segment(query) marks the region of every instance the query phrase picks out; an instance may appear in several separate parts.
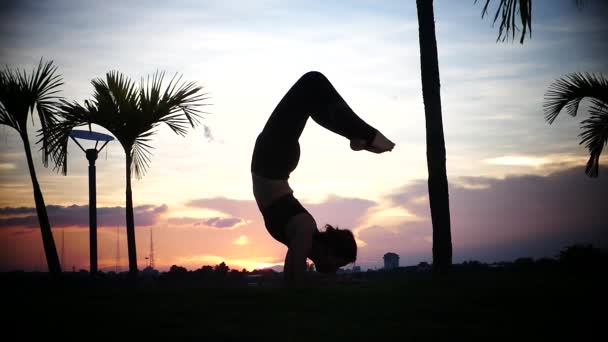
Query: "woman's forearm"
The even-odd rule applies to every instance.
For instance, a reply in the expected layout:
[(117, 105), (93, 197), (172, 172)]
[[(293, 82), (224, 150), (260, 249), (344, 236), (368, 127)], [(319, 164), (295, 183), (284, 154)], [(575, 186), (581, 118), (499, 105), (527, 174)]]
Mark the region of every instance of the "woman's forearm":
[(305, 278), (306, 270), (306, 256), (302, 257), (297, 251), (293, 249), (289, 249), (286, 256), (284, 267), (284, 277), (285, 281), (288, 285), (292, 285), (301, 284)]
[(297, 283), (301, 283), (304, 279), (306, 275), (306, 261), (310, 252), (312, 243), (312, 238), (313, 234), (316, 229), (316, 223), (310, 214), (306, 213), (295, 216), (290, 221), (288, 225), (288, 235), (290, 239), (289, 248), (286, 257), (284, 267), (284, 274), (286, 282), (292, 284)]

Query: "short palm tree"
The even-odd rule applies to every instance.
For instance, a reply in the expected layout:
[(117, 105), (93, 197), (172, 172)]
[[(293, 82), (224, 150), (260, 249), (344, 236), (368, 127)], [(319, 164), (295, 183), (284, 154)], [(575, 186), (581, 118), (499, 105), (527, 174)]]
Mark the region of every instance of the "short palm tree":
[(54, 275), (61, 274), (61, 268), (45, 205), (44, 199), (36, 175), (27, 129), (27, 123), (29, 115), (33, 115), (35, 108), (41, 125), (42, 139), (44, 152), (43, 157), (44, 166), (48, 165), (46, 130), (55, 120), (54, 110), (59, 99), (57, 95), (59, 88), (63, 83), (60, 76), (55, 74), (57, 70), (52, 61), (42, 63), (42, 59), (29, 75), (24, 71), (12, 70), (7, 67), (0, 71), (0, 124), (15, 128), (23, 142), (26, 158), (33, 187), (35, 203), (49, 272)]
[(106, 74), (106, 79), (94, 79), (92, 83), (95, 91), (92, 100), (85, 101), (83, 105), (73, 102), (62, 101), (58, 113), (62, 120), (54, 124), (49, 133), (49, 147), (58, 166), (65, 175), (67, 171), (67, 144), (70, 132), (75, 127), (87, 124), (96, 124), (108, 130), (119, 141), (125, 152), (126, 158), (126, 222), (129, 265), (129, 272), (134, 275), (138, 270), (137, 265), (131, 180), (133, 174), (138, 178), (142, 177), (149, 166), (152, 147), (150, 143), (158, 125), (165, 123), (177, 134), (185, 136), (188, 126), (196, 127), (203, 112), (201, 106), (207, 105), (201, 102), (207, 99), (206, 93), (201, 92), (202, 88), (191, 82), (181, 82), (181, 77), (175, 75), (164, 88), (163, 85), (164, 73), (157, 73), (140, 81), (139, 86), (127, 77), (115, 70)]
[(544, 111), (546, 120), (550, 124), (554, 122), (560, 112), (565, 108), (568, 114), (575, 117), (578, 111), (580, 102), (585, 98), (589, 98), (591, 103), (589, 109), (590, 117), (581, 122), (581, 143), (589, 150), (590, 156), (586, 166), (586, 174), (590, 177), (597, 177), (599, 173), (599, 159), (603, 149), (608, 141), (608, 80), (605, 76), (586, 73), (573, 73), (563, 77), (551, 84), (545, 95)]

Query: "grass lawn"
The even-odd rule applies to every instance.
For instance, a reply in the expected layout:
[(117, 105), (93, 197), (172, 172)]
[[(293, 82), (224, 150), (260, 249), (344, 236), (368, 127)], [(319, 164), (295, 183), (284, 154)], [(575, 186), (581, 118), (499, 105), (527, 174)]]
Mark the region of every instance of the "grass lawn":
[(286, 289), (271, 284), (254, 287), (219, 283), (203, 285), (186, 280), (141, 279), (135, 283), (117, 279), (111, 281), (69, 276), (59, 281), (51, 281), (43, 276), (24, 273), (5, 273), (0, 276), (3, 284), (3, 306), (6, 328), (21, 338), (40, 334), (56, 337), (110, 338), (120, 340), (128, 336), (137, 338), (158, 337), (171, 341), (192, 338), (202, 341), (236, 341), (255, 340), (278, 341), (340, 341), (355, 340), (379, 342), (398, 338), (402, 340), (464, 340), (474, 338), (498, 340), (548, 340), (552, 338), (569, 336), (581, 341), (590, 341), (590, 335), (599, 340), (605, 338), (607, 283), (604, 270), (599, 274), (554, 271), (460, 270), (446, 276), (434, 276), (430, 273), (363, 273), (353, 280), (324, 287), (300, 289)]

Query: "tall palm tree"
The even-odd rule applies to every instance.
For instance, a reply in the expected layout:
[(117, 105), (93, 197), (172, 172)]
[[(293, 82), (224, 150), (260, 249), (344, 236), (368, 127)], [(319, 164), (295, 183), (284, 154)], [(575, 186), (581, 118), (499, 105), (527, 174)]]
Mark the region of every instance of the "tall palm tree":
[(433, 270), (440, 272), (445, 272), (451, 268), (452, 260), (452, 249), (450, 219), (448, 185), (446, 169), (446, 154), (442, 118), (440, 90), (440, 84), (433, 4), (433, 0), (416, 0), (419, 26), (419, 38), (421, 62), (421, 73), (423, 100), (425, 109), (427, 156), (429, 198), (433, 231)]
[[(427, 147), (427, 159), (429, 198), (433, 231), (433, 270), (445, 273), (452, 265), (452, 252), (448, 184), (446, 170), (446, 154), (442, 120), (439, 71), (433, 5), (433, 0), (416, 0), (419, 26), (419, 38), (421, 61), (421, 72), (423, 97), (425, 112)], [(532, 0), (498, 0), (498, 6), (494, 18), (494, 24), (500, 17), (500, 23), (497, 41), (504, 42), (515, 38), (516, 32), (521, 31), (520, 43), (523, 43), (527, 32), (531, 38)], [(486, 15), (491, 0), (486, 0), (482, 13), (482, 18)], [(576, 0), (576, 4), (580, 8), (584, 1)], [(517, 25), (517, 21), (521, 22), (522, 30)]]
[(36, 174), (27, 129), (27, 125), (29, 114), (33, 116), (35, 108), (42, 127), (42, 140), (44, 150), (43, 159), (44, 166), (48, 166), (48, 142), (45, 135), (46, 130), (55, 120), (54, 110), (57, 102), (60, 98), (56, 95), (59, 91), (59, 87), (63, 84), (61, 77), (55, 74), (57, 70), (52, 61), (42, 63), (42, 59), (29, 75), (24, 71), (12, 70), (7, 67), (0, 71), (0, 124), (6, 125), (15, 129), (18, 133), (23, 143), (28, 166), (33, 188), (35, 202), (48, 269), (51, 274), (56, 275), (61, 274), (61, 268), (44, 200)]
[(163, 87), (164, 72), (158, 72), (140, 81), (139, 86), (129, 78), (116, 71), (107, 72), (105, 79), (94, 79), (92, 83), (95, 91), (91, 100), (86, 100), (83, 105), (73, 102), (62, 101), (59, 107), (59, 116), (63, 119), (52, 126), (49, 137), (49, 147), (58, 166), (65, 175), (67, 168), (67, 144), (70, 132), (75, 127), (87, 124), (97, 124), (112, 133), (124, 149), (126, 157), (126, 221), (129, 267), (129, 273), (136, 274), (138, 270), (137, 263), (131, 181), (132, 174), (141, 179), (149, 165), (152, 147), (150, 143), (158, 125), (165, 123), (177, 134), (185, 136), (188, 126), (195, 127), (203, 113), (201, 106), (207, 105), (201, 102), (207, 99), (206, 94), (201, 92), (202, 88), (191, 82), (181, 82), (181, 76), (174, 75), (167, 85)]
[(580, 134), (581, 140), (580, 145), (584, 144), (589, 151), (590, 157), (587, 163), (585, 172), (590, 177), (597, 177), (599, 173), (599, 159), (604, 146), (608, 143), (608, 78), (602, 75), (596, 75), (588, 73), (573, 73), (556, 80), (549, 88), (545, 95), (544, 111), (546, 121), (551, 125), (564, 107), (567, 113), (573, 117), (577, 115), (580, 102), (585, 98), (590, 98), (591, 105), (589, 109), (590, 117), (581, 122), (582, 133)]
[[(433, 0), (416, 0), (419, 29), (419, 38), (421, 62), (421, 72), (423, 99), (425, 110), (427, 155), (428, 180), (429, 198), (433, 231), (433, 270), (440, 272), (445, 272), (451, 268), (452, 260), (452, 250), (448, 184), (446, 166), (446, 153), (442, 119), (439, 68), (438, 63)], [(499, 40), (505, 41), (510, 34), (514, 37), (517, 28), (515, 24), (516, 13), (520, 15), (523, 26), (521, 42), (523, 42), (527, 28), (531, 29), (531, 0), (500, 0), (494, 21), (501, 17), (501, 24), (499, 28)], [(482, 14), (482, 18), (487, 12), (488, 6), (491, 0), (486, 0)]]

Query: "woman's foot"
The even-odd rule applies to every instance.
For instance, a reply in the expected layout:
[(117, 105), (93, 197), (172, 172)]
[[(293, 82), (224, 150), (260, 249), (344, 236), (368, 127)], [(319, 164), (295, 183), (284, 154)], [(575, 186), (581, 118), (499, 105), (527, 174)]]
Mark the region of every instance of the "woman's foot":
[(395, 144), (387, 138), (380, 132), (376, 130), (376, 133), (371, 143), (368, 145), (365, 140), (361, 139), (351, 139), (350, 144), (351, 149), (357, 151), (365, 149), (370, 152), (377, 153), (381, 153), (385, 152), (390, 151), (394, 148)]

